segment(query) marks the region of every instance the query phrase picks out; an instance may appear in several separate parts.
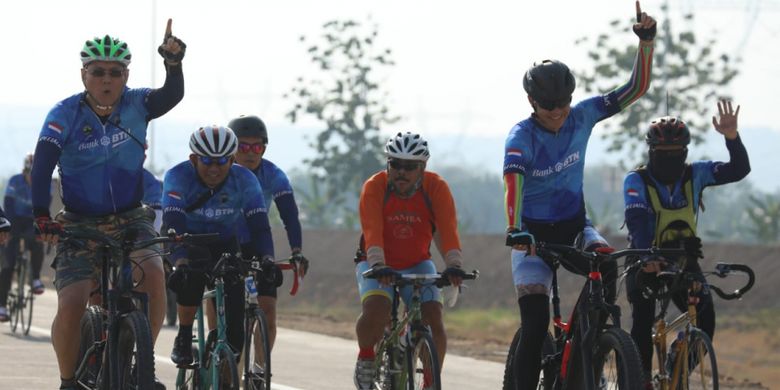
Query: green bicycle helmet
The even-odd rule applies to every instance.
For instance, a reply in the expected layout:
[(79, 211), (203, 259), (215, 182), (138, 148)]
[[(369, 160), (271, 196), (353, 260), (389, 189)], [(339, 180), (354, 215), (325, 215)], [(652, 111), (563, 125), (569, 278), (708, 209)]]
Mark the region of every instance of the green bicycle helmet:
[(97, 37), (86, 41), (80, 54), (82, 63), (85, 66), (91, 62), (96, 61), (119, 62), (126, 66), (130, 65), (131, 59), (131, 52), (129, 51), (127, 43), (106, 34), (103, 38)]

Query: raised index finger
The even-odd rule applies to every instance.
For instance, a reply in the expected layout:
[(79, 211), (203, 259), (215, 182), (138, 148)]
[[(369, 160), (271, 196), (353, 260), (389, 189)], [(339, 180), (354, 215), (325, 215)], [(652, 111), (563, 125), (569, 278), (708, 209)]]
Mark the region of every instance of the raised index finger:
[(167, 22), (167, 24), (164, 39), (165, 40), (172, 35), (172, 20), (170, 17)]
[(642, 13), (640, 3), (638, 0), (635, 2), (636, 14), (636, 19), (637, 23), (641, 23), (641, 15)]

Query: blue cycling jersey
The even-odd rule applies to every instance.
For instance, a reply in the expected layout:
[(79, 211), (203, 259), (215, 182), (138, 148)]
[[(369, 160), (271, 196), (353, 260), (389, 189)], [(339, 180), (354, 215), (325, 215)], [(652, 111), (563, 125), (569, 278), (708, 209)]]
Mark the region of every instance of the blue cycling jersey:
[(522, 206), (522, 218), (529, 221), (547, 223), (568, 220), (584, 213), (583, 183), (585, 155), (589, 138), (596, 123), (615, 114), (620, 110), (615, 93), (611, 93), (587, 99), (572, 107), (569, 115), (558, 132), (552, 132), (545, 129), (532, 117), (518, 123), (511, 130), (505, 144), (504, 173), (521, 173), (524, 178)]
[[(142, 166), (144, 159), (143, 145), (146, 135), (149, 113), (145, 101), (152, 90), (147, 88), (125, 89), (116, 107), (104, 124), (86, 102), (84, 93), (74, 95), (60, 102), (49, 112), (39, 136), (39, 143), (52, 145), (61, 152), (58, 162), (61, 181), (63, 203), (67, 210), (87, 216), (96, 216), (112, 214), (140, 205), (143, 194), (142, 179)], [(48, 207), (42, 199), (34, 198), (34, 207)]]
[(161, 209), (162, 205), (162, 182), (158, 179), (148, 170), (144, 168), (143, 173), (143, 181), (144, 193), (142, 202), (153, 209)]
[[(658, 191), (659, 199), (663, 207), (677, 209), (688, 206), (689, 202), (693, 202), (695, 213), (698, 214), (699, 204), (704, 188), (738, 181), (745, 177), (750, 171), (750, 165), (746, 150), (739, 137), (734, 140), (725, 140), (730, 156), (730, 162), (710, 161), (694, 161), (691, 165), (692, 194), (685, 194), (682, 178), (676, 182), (672, 189), (658, 182), (649, 171), (648, 176), (654, 183)], [(633, 171), (628, 173), (624, 181), (624, 194), (626, 223), (632, 248), (647, 248), (651, 246), (656, 228), (656, 219), (655, 214), (647, 194), (647, 187), (639, 173)]]
[(4, 204), (6, 208), (8, 218), (12, 220), (19, 217), (28, 218), (33, 218), (32, 200), (31, 193), (31, 187), (25, 179), (24, 174), (18, 174), (11, 177), (6, 188)]
[(179, 233), (220, 233), (220, 243), (231, 245), (236, 242), (240, 223), (245, 223), (250, 233), (251, 240), (259, 254), (273, 256), (273, 247), (267, 215), (267, 211), (259, 182), (249, 170), (237, 164), (232, 165), (225, 182), (217, 192), (210, 195), (204, 203), (190, 211), (187, 209), (196, 206), (199, 200), (211, 191), (200, 179), (195, 168), (190, 161), (184, 161), (167, 171), (164, 179), (162, 203), (163, 211), (163, 223), (166, 228), (173, 228)]
[[(287, 230), (288, 240), (291, 248), (301, 248), (302, 244), (302, 238), (301, 227), (298, 215), (298, 209), (295, 201), (292, 187), (287, 176), (280, 168), (270, 161), (262, 159), (260, 164), (254, 173), (261, 185), (265, 202), (270, 211), (271, 204), (275, 202), (281, 218)], [(244, 243), (249, 241), (249, 233), (246, 225), (242, 223), (240, 232), (241, 242)]]

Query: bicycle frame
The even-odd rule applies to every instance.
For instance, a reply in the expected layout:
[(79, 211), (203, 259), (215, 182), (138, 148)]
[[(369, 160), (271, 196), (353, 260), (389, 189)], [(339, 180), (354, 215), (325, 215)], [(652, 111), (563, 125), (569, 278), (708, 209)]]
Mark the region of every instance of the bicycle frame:
[[(621, 328), (621, 311), (619, 306), (605, 302), (603, 291), (602, 273), (598, 270), (602, 262), (630, 255), (665, 254), (680, 254), (684, 251), (680, 249), (658, 249), (654, 248), (641, 250), (630, 249), (615, 251), (611, 248), (598, 248), (593, 252), (585, 252), (571, 246), (539, 243), (536, 249), (552, 262), (553, 274), (551, 293), (552, 297), (554, 333), (553, 343), (557, 346), (552, 355), (543, 356), (542, 369), (553, 367), (557, 369), (556, 378), (564, 389), (571, 384), (584, 384), (588, 390), (596, 385), (593, 369), (593, 361), (591, 352), (595, 350), (595, 341), (601, 331), (610, 327)], [(557, 269), (561, 260), (571, 255), (581, 255), (589, 260), (589, 271), (576, 303), (567, 322), (562, 322), (557, 276)], [(609, 319), (611, 324), (606, 324)]]
[[(665, 321), (665, 316), (672, 297), (667, 297), (662, 301), (661, 309), (654, 327), (652, 339), (659, 368), (659, 372), (655, 378), (658, 382), (661, 390), (688, 389), (689, 364), (686, 359), (676, 359), (672, 372), (666, 370), (668, 352), (667, 347), (667, 335), (677, 333), (677, 356), (688, 356), (689, 342), (692, 330), (697, 328), (697, 311), (696, 306), (699, 302), (692, 282), (685, 278), (681, 278), (686, 280), (688, 293), (687, 310), (678, 316), (670, 322)], [(725, 300), (738, 299), (753, 287), (755, 279), (754, 271), (745, 265), (718, 263), (714, 274), (722, 278), (726, 277), (732, 270), (746, 273), (749, 279), (746, 285), (732, 293), (725, 293), (716, 286), (709, 285), (709, 289)], [(682, 276), (686, 276), (687, 272), (681, 270)]]

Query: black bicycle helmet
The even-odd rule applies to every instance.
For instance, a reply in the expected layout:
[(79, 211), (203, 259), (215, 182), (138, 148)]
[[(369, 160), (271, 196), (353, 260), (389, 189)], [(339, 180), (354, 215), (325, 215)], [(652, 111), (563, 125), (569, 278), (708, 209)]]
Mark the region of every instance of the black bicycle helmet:
[(232, 119), (228, 124), (228, 127), (231, 128), (237, 137), (261, 137), (266, 145), (268, 142), (268, 136), (266, 127), (263, 121), (258, 117), (254, 115), (244, 116), (246, 115), (242, 115), (237, 118)]
[(535, 63), (525, 74), (523, 82), (523, 86), (528, 95), (543, 108), (549, 110), (559, 107), (567, 106), (571, 101), (571, 97), (576, 85), (574, 76), (565, 64), (556, 60), (545, 60), (539, 63)]
[(664, 116), (656, 119), (651, 122), (646, 135), (646, 143), (652, 147), (660, 145), (678, 145), (687, 146), (690, 142), (691, 137), (690, 132), (686, 124), (680, 118), (668, 116)]

